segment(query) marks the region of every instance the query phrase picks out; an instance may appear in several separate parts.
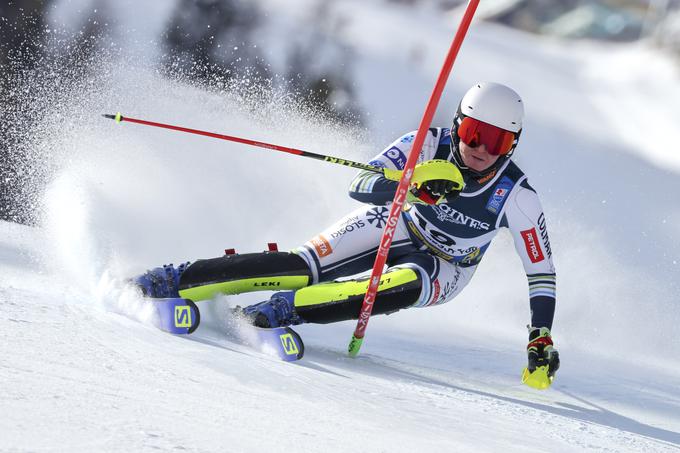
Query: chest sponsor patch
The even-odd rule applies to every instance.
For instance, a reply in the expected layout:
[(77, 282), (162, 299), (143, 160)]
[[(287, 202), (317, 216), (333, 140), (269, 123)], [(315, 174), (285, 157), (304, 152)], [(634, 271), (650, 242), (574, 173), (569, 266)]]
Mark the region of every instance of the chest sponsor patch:
[(521, 231), (521, 235), (524, 241), (527, 253), (532, 263), (537, 263), (543, 261), (545, 258), (543, 253), (539, 244), (537, 233), (535, 228), (531, 228), (530, 230)]
[(514, 185), (513, 181), (506, 176), (501, 179), (500, 181), (495, 187), (486, 205), (486, 209), (490, 212), (494, 214), (498, 214), (502, 207), (508, 195), (512, 189)]
[(431, 206), (437, 215), (438, 220), (466, 226), (478, 230), (488, 231), (490, 227), (489, 223), (478, 220), (462, 213), (458, 211), (449, 205), (444, 203), (445, 204)]

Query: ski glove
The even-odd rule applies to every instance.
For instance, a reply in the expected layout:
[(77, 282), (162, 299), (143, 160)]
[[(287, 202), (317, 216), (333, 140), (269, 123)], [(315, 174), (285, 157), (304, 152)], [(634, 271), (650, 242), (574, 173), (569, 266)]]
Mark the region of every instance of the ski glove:
[[(464, 189), (465, 185), (462, 174), (456, 165), (449, 161), (437, 159), (419, 163), (415, 166), (411, 180), (412, 186), (408, 195), (408, 202), (415, 203), (433, 205), (445, 202), (450, 202)], [(384, 172), (386, 178), (395, 181), (399, 181), (401, 177), (402, 171), (385, 169)]]
[(430, 180), (424, 182), (419, 188), (415, 187), (410, 188), (412, 195), (417, 199), (416, 203), (428, 204), (431, 205), (452, 201), (461, 192), (458, 190), (453, 190), (457, 187), (454, 182), (447, 180)]
[(528, 361), (527, 369), (531, 374), (539, 367), (548, 366), (547, 373), (549, 379), (553, 377), (559, 368), (560, 363), (558, 351), (554, 347), (549, 328), (543, 327), (529, 327), (529, 342), (527, 347)]

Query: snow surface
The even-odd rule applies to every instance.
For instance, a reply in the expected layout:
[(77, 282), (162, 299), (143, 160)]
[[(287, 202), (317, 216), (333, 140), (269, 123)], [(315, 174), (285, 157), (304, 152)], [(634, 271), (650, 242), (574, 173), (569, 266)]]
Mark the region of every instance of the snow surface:
[[(458, 18), (423, 9), (347, 0), (334, 2), (329, 12), (347, 19), (334, 37), (355, 49), (357, 86), (370, 121), (370, 135), (325, 124), (274, 95), (260, 98), (256, 110), (239, 98), (164, 79), (133, 58), (103, 64), (92, 85), (67, 97), (37, 126), (33, 144), (37, 160), (48, 158), (54, 170), (51, 185), (44, 195), (45, 215), (40, 229), (0, 222), (0, 402), (0, 451), (264, 451), (500, 451), (525, 451), (533, 447), (558, 451), (676, 451), (680, 449), (680, 288), (680, 205), (676, 197), (680, 166), (677, 152), (680, 84), (668, 61), (646, 49), (546, 41), (492, 25), (475, 23), (458, 59), (437, 120), (447, 126), (458, 97), (476, 80), (495, 80), (513, 85), (524, 98), (528, 113), (517, 158), (545, 205), (558, 274), (558, 305), (553, 333), (564, 364), (552, 389), (540, 393), (518, 384), (524, 364), (528, 313), (526, 280), (508, 234), (499, 234), (470, 286), (454, 301), (442, 306), (372, 318), (360, 358), (348, 359), (345, 351), (355, 323), (298, 327), (308, 347), (303, 361), (289, 365), (236, 343), (221, 328), (225, 306), (263, 300), (263, 294), (224, 298), (200, 304), (205, 323), (189, 339), (169, 336), (141, 322), (136, 303), (119, 294), (116, 280), (162, 263), (217, 256), (227, 246), (249, 253), (277, 240), (283, 250), (298, 245), (357, 205), (344, 194), (354, 171), (288, 155), (102, 119), (98, 114), (114, 112), (267, 141), (365, 161), (401, 132), (415, 129)], [(271, 29), (262, 46), (309, 16), (279, 0), (269, 0)]]

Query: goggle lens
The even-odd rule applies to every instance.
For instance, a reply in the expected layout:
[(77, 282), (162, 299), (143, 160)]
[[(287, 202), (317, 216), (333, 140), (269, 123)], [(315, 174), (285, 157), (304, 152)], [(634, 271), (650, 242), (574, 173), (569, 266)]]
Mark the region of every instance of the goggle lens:
[(483, 144), (486, 148), (487, 152), (492, 155), (506, 155), (512, 148), (515, 137), (514, 133), (470, 117), (464, 117), (457, 130), (457, 134), (462, 141), (469, 146), (475, 148)]

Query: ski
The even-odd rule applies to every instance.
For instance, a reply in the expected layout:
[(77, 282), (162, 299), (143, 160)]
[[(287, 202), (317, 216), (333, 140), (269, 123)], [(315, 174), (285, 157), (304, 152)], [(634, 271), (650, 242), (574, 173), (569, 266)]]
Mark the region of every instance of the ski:
[(193, 333), (198, 327), (200, 323), (200, 313), (195, 303), (189, 299), (177, 298), (159, 298), (155, 299), (149, 298), (144, 301), (154, 307), (154, 312), (151, 318), (152, 324), (159, 329), (172, 334), (179, 335), (185, 335)]
[[(240, 342), (270, 355), (274, 355), (285, 361), (293, 361), (300, 360), (304, 354), (304, 344), (299, 334), (289, 327), (262, 328), (236, 321), (229, 329), (234, 331)], [(198, 327), (200, 323), (200, 313), (195, 303), (189, 299), (177, 298), (146, 298), (145, 303), (151, 304), (154, 308), (154, 314), (151, 318), (154, 326), (163, 331), (176, 335), (187, 335), (193, 333)]]
[(248, 325), (238, 327), (238, 335), (241, 341), (246, 344), (267, 354), (276, 356), (284, 361), (290, 362), (300, 360), (304, 354), (304, 344), (299, 334), (289, 327), (263, 328)]

